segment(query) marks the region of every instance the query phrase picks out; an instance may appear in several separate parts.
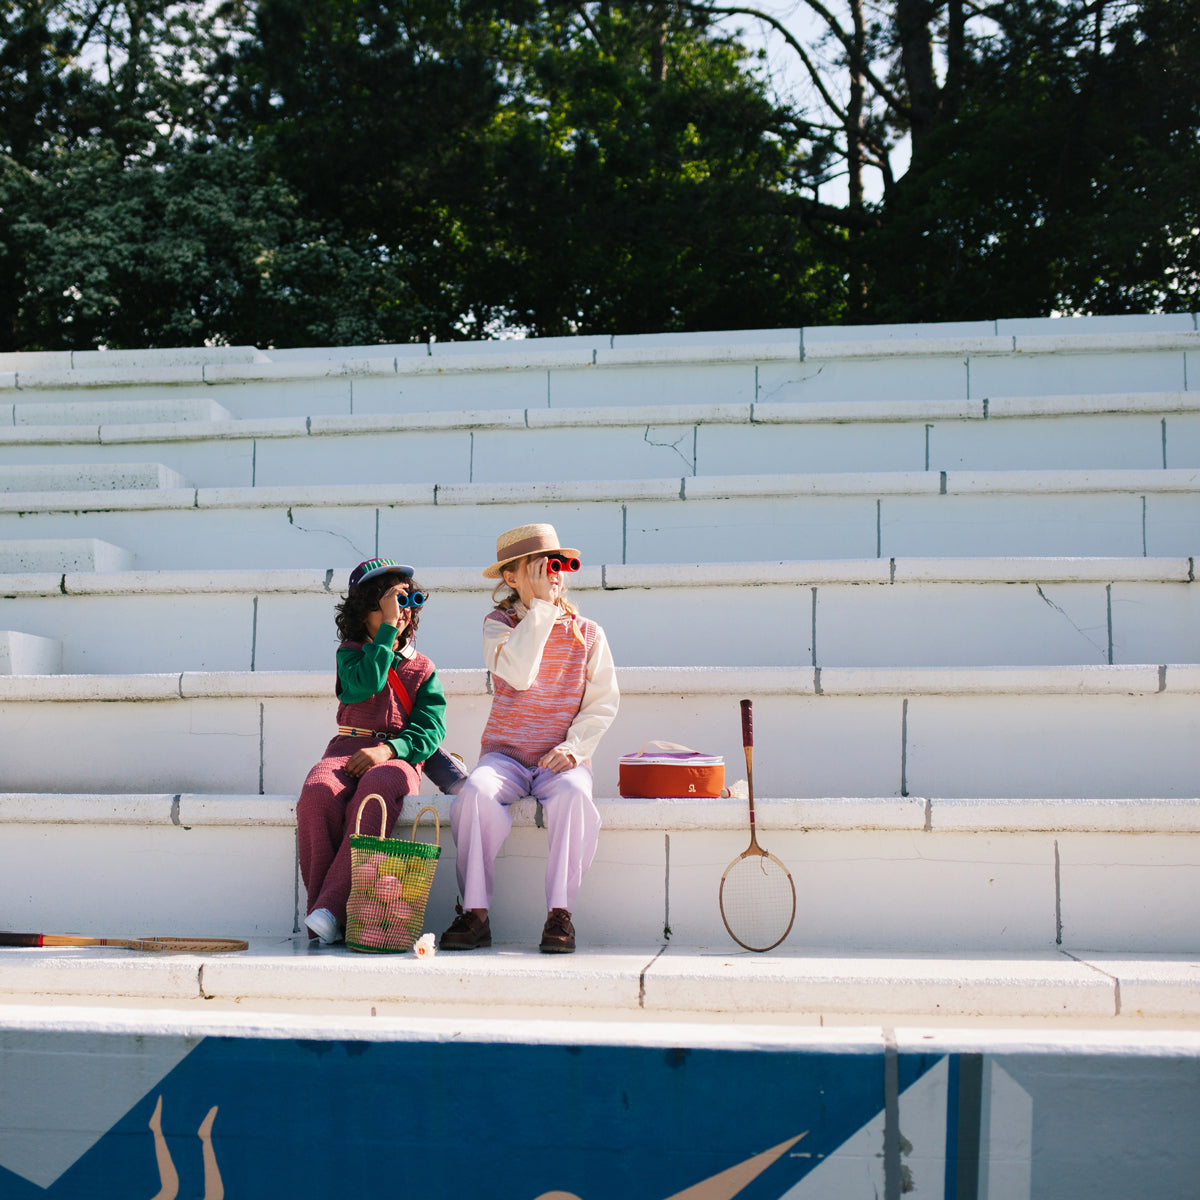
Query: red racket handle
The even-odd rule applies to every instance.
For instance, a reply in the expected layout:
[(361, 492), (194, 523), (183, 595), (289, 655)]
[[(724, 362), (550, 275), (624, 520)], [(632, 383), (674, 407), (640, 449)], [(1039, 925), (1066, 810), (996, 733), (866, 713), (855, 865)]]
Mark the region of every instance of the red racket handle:
[(740, 701), (743, 747), (753, 747), (753, 729), (752, 700), (744, 699)]

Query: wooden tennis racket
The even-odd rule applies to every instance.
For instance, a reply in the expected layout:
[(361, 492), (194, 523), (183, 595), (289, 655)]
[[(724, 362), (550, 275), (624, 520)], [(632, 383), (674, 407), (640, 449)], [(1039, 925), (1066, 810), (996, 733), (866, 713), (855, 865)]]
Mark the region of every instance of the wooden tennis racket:
[(214, 953), (247, 950), (248, 942), (238, 939), (179, 937), (159, 937), (144, 939), (103, 938), (82, 936), (0, 932), (0, 947), (68, 947), (101, 946), (141, 951)]
[(722, 918), (728, 933), (738, 944), (751, 951), (762, 952), (774, 948), (786, 938), (794, 922), (796, 901), (794, 884), (790, 873), (781, 861), (758, 844), (756, 835), (753, 778), (753, 728), (752, 703), (748, 698), (740, 701), (743, 742), (748, 777), (750, 846), (727, 867), (721, 879), (719, 901)]

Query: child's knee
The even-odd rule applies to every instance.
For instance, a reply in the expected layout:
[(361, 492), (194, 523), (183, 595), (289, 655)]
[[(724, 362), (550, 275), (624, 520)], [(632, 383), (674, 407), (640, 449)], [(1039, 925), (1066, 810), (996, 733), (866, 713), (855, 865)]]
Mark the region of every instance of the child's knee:
[(451, 817), (454, 822), (468, 821), (490, 820), (499, 815), (505, 807), (508, 799), (505, 781), (498, 773), (485, 767), (477, 769), (470, 774), (451, 802)]
[(594, 813), (598, 816), (592, 797), (591, 787), (571, 782), (556, 788), (539, 798), (547, 814), (548, 819), (563, 818), (573, 821), (579, 820), (590, 824)]
[(409, 771), (398, 765), (397, 759), (369, 768), (360, 778), (357, 789), (358, 796), (366, 796), (376, 792), (386, 799), (396, 798), (398, 803), (401, 798), (416, 791), (419, 786), (419, 780), (414, 780)]
[(323, 816), (336, 809), (340, 811), (342, 800), (340, 788), (336, 790), (325, 781), (318, 781), (304, 786), (297, 800), (296, 812), (298, 819), (311, 819)]
[(478, 787), (472, 773), (463, 784), (460, 790), (455, 794), (450, 806), (451, 817), (458, 817), (470, 814), (477, 814), (481, 806), (488, 804), (488, 793)]
[(513, 786), (493, 767), (486, 765), (476, 767), (468, 776), (455, 800), (470, 798), (469, 802), (475, 806), (502, 803), (507, 793), (513, 790)]
[(306, 777), (301, 789), (301, 795), (314, 792), (335, 792), (344, 789), (346, 777), (343, 772), (346, 758), (332, 760), (322, 760), (313, 766)]
[(587, 803), (591, 801), (593, 790), (593, 779), (591, 771), (585, 768), (577, 767), (561, 772), (541, 771), (534, 781), (533, 794), (544, 803), (554, 802), (560, 798), (570, 804)]
[(379, 796), (385, 801), (382, 807), (374, 797), (380, 794), (367, 789), (360, 791), (352, 802), (347, 806), (345, 826), (348, 833), (361, 833), (368, 836), (389, 837), (403, 810), (403, 797), (394, 798)]

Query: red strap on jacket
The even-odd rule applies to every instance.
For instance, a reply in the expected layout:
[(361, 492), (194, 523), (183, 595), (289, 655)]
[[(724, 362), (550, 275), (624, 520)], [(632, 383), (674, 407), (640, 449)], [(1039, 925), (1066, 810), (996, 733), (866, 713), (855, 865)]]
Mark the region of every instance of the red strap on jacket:
[(394, 693), (406, 717), (410, 716), (413, 706), (413, 701), (404, 686), (394, 668), (389, 668), (388, 675), (388, 682)]

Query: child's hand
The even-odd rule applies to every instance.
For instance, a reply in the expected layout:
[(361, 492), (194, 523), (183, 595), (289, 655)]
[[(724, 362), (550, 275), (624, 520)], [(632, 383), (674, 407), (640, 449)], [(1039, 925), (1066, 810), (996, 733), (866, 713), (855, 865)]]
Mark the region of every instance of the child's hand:
[(391, 760), (396, 757), (393, 747), (388, 743), (359, 749), (348, 760), (345, 768), (348, 774), (355, 778), (359, 778), (372, 767)]
[(397, 598), (398, 593), (403, 590), (404, 584), (397, 584), (390, 588), (379, 598), (379, 610), (385, 624), (401, 629), (401, 614), (407, 617), (407, 609), (402, 610), (398, 603)]
[(561, 578), (559, 574), (548, 572), (548, 557), (539, 557), (531, 562), (529, 568), (529, 575), (530, 585), (533, 597), (549, 602), (554, 603), (561, 591)]
[(539, 759), (539, 766), (550, 769), (557, 773), (568, 770), (577, 765), (574, 756), (566, 752), (555, 749), (548, 752)]

